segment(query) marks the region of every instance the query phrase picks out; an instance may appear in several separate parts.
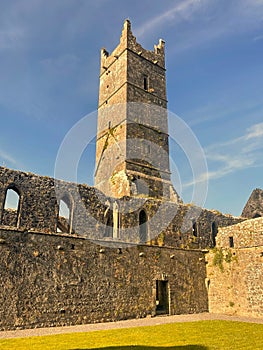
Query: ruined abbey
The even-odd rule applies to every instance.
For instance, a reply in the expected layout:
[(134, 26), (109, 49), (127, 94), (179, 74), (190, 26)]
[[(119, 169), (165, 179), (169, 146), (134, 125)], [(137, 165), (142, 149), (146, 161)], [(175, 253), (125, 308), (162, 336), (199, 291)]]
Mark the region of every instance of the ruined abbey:
[[(102, 48), (101, 55), (100, 82), (96, 152), (95, 187), (60, 180), (0, 167), (0, 270), (0, 330), (81, 324), (152, 316), (208, 312), (263, 317), (263, 289), (262, 270), (263, 248), (263, 191), (258, 189), (253, 192), (241, 216), (237, 217), (183, 203), (172, 185), (170, 173), (167, 110), (165, 58), (165, 44), (161, 39), (152, 52), (143, 48), (132, 34), (130, 21), (125, 20), (119, 44), (111, 54)], [(16, 208), (8, 208), (7, 199), (11, 192), (17, 197)]]

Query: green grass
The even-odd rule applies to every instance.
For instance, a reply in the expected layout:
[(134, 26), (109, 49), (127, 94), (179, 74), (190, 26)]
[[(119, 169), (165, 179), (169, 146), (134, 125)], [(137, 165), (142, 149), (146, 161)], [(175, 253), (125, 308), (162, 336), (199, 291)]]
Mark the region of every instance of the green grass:
[(85, 350), (89, 349), (106, 350), (116, 350), (120, 349), (127, 350), (131, 349), (136, 350), (203, 350), (214, 349), (235, 350), (239, 349), (254, 350), (263, 350), (263, 324), (258, 324), (223, 321), (201, 321), (197, 322), (168, 324), (156, 326), (121, 329), (117, 329), (105, 331), (96, 331), (84, 333), (78, 333), (54, 335), (39, 337), (8, 339), (0, 340), (0, 349), (24, 350)]

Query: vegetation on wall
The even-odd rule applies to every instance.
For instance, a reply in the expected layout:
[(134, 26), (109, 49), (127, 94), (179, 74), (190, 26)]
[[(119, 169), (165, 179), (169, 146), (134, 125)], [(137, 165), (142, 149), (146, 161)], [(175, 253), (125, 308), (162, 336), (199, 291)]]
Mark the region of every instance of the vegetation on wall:
[(237, 261), (237, 258), (234, 256), (233, 255), (231, 250), (229, 249), (224, 249), (215, 247), (215, 248), (212, 249), (213, 255), (214, 253), (213, 260), (213, 266), (218, 266), (222, 273), (223, 271), (224, 273), (224, 262), (226, 263), (230, 263), (234, 261)]

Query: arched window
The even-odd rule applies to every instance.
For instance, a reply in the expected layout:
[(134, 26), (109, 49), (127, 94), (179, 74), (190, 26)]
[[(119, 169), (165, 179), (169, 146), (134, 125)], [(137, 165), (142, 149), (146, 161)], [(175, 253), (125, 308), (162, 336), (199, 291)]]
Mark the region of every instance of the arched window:
[(193, 220), (192, 224), (192, 228), (193, 236), (197, 237), (198, 235), (198, 229), (197, 224), (195, 220)]
[(19, 216), (20, 198), (20, 194), (18, 190), (15, 186), (10, 186), (6, 191), (4, 206), (2, 221), (3, 226), (4, 225), (13, 226), (18, 226)]
[(217, 223), (213, 222), (211, 226), (211, 230), (212, 244), (214, 248), (216, 245), (216, 237), (218, 232), (218, 228)]
[(107, 215), (106, 223), (106, 227), (104, 235), (104, 237), (108, 237), (112, 238), (113, 236), (113, 215), (112, 211), (109, 211)]
[(71, 225), (72, 217), (71, 213), (72, 209), (72, 205), (70, 199), (66, 196), (65, 196), (59, 200), (59, 210), (57, 228), (57, 232), (67, 233), (71, 233), (72, 229)]
[(146, 210), (141, 210), (139, 214), (139, 234), (140, 242), (145, 243), (147, 240), (147, 234), (148, 236), (147, 227), (147, 215), (145, 211)]

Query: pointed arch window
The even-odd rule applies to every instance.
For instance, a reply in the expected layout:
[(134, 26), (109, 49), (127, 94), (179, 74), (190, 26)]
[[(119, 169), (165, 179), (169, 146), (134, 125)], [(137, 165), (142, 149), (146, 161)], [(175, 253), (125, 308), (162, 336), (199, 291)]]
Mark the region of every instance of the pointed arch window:
[(212, 244), (214, 248), (216, 245), (216, 238), (218, 231), (218, 227), (216, 222), (213, 222), (211, 228)]
[(198, 237), (198, 228), (197, 224), (195, 220), (193, 220), (192, 225), (192, 229), (193, 235), (194, 237)]
[(3, 225), (12, 226), (18, 226), (19, 224), (20, 207), (21, 197), (19, 190), (13, 185), (12, 185), (8, 187), (6, 191), (4, 204), (3, 209), (2, 223)]
[(60, 199), (59, 204), (59, 210), (57, 226), (57, 232), (66, 233), (72, 233), (72, 211), (73, 205), (72, 207), (72, 202), (68, 196), (65, 196)]
[(107, 237), (112, 238), (113, 236), (113, 212), (110, 210), (109, 210), (106, 217), (106, 226), (105, 230), (104, 237)]

